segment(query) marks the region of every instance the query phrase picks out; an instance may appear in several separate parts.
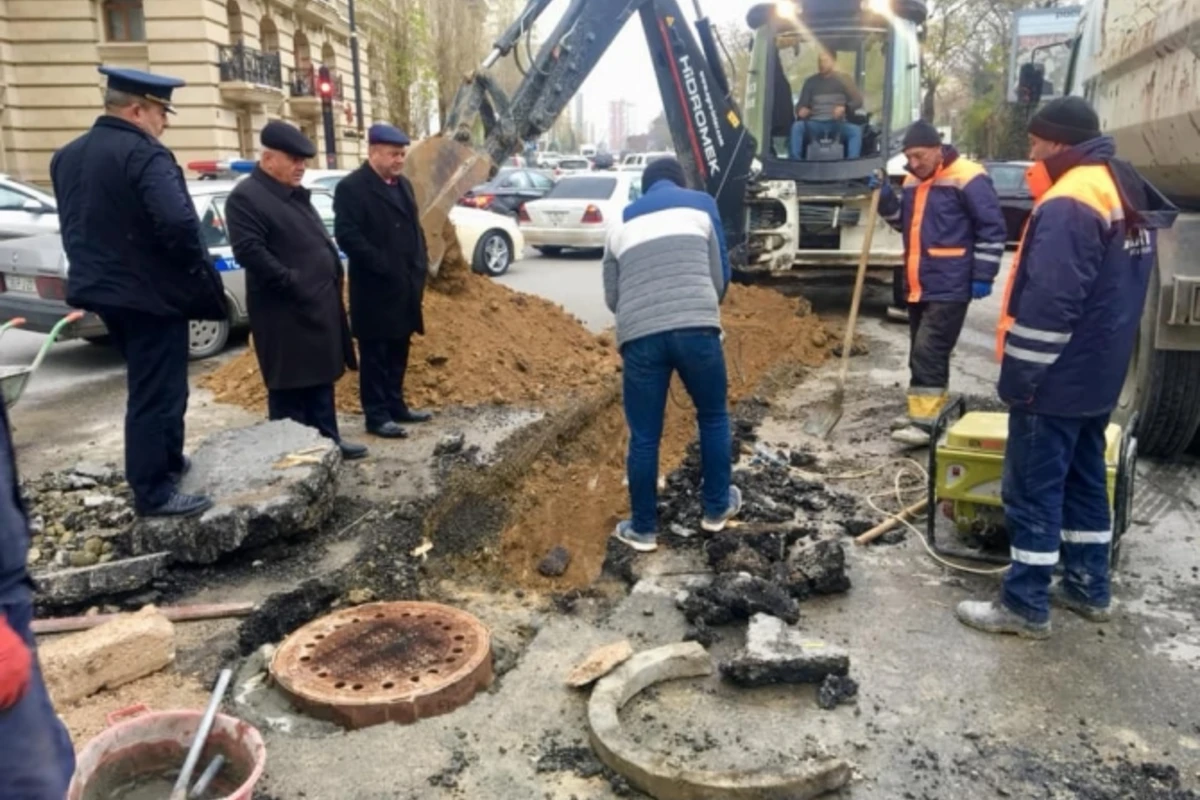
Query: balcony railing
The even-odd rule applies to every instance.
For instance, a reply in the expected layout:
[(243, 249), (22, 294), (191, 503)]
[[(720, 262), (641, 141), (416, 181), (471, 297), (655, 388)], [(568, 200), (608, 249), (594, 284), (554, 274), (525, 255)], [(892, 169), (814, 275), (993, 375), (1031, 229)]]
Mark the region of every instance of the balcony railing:
[[(305, 68), (293, 68), (289, 70), (289, 87), (291, 97), (314, 97), (320, 99), (320, 95), (317, 88), (318, 80), (318, 65), (313, 65)], [(343, 88), (343, 78), (341, 74), (331, 71), (331, 80), (333, 88), (332, 99), (341, 101), (344, 97)]]
[(282, 73), (280, 54), (276, 53), (267, 53), (248, 47), (243, 44), (219, 47), (219, 56), (220, 78), (222, 82), (243, 82), (272, 87), (283, 90)]

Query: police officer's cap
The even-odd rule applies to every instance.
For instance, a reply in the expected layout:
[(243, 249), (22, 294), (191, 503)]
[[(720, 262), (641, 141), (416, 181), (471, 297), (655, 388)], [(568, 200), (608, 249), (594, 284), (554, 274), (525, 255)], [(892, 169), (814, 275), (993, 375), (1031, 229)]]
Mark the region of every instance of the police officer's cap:
[(150, 100), (164, 106), (168, 112), (175, 113), (171, 103), (172, 90), (186, 85), (184, 80), (168, 76), (154, 74), (140, 70), (100, 65), (97, 70), (107, 77), (107, 87), (112, 90), (122, 92), (133, 96)]
[(296, 127), (278, 120), (274, 120), (267, 123), (262, 130), (260, 137), (261, 144), (265, 148), (282, 152), (296, 157), (311, 158), (317, 154), (317, 147)]
[(407, 146), (411, 144), (410, 138), (400, 129), (392, 125), (384, 123), (376, 123), (369, 128), (368, 135), (368, 143), (372, 145), (379, 144), (402, 146)]

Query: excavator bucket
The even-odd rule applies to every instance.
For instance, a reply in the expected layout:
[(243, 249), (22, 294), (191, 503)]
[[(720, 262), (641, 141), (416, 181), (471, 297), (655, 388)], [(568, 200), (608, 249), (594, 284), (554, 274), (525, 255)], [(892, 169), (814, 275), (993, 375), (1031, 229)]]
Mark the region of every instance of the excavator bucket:
[(403, 173), (413, 185), (421, 217), (421, 222), (427, 241), (430, 275), (436, 277), (449, 245), (445, 238), (446, 222), (452, 208), (468, 190), (486, 181), (491, 172), (492, 164), (490, 158), (449, 138), (439, 135), (420, 140), (410, 149)]

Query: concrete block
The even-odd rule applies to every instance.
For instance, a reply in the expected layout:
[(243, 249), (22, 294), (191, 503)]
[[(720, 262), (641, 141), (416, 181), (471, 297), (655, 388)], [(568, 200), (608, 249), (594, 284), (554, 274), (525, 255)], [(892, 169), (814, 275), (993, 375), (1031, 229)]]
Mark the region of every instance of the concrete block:
[(164, 573), (170, 561), (169, 553), (157, 553), (86, 567), (65, 569), (40, 574), (34, 579), (38, 587), (39, 601), (52, 605), (67, 605), (84, 602), (94, 597), (104, 596), (108, 597), (142, 589)]
[(171, 665), (175, 656), (175, 637), (173, 624), (151, 606), (137, 613), (124, 616), (93, 629), (39, 643), (38, 654), (42, 673), (55, 705), (71, 703), (105, 689), (115, 688)]
[(633, 653), (632, 647), (628, 641), (624, 640), (598, 648), (591, 653), (585, 660), (574, 667), (566, 679), (567, 685), (573, 688), (581, 688), (590, 684), (601, 678), (632, 657)]
[(639, 653), (599, 682), (593, 691), (588, 710), (589, 734), (593, 749), (604, 764), (624, 777), (637, 789), (659, 800), (808, 800), (844, 786), (851, 777), (850, 765), (841, 759), (821, 758), (775, 767), (723, 772), (684, 769), (674, 765), (664, 756), (648, 751), (622, 731), (618, 712), (629, 700), (648, 686), (668, 680), (706, 676), (712, 672), (711, 659), (703, 647), (694, 642), (684, 642)]
[(760, 686), (781, 683), (821, 683), (828, 675), (845, 676), (849, 670), (849, 654), (837, 647), (805, 638), (801, 632), (789, 627), (780, 619), (763, 614), (755, 614), (748, 627), (745, 649), (720, 665), (721, 673), (729, 680), (742, 686)]
[(204, 441), (192, 456), (192, 468), (181, 485), (181, 492), (211, 495), (215, 505), (201, 516), (184, 519), (152, 518), (139, 520), (131, 529), (131, 547), (135, 554), (168, 551), (181, 562), (210, 564), (231, 552), (318, 529), (331, 514), (341, 456), (337, 444), (320, 436), (316, 430), (290, 421), (274, 421), (215, 434)]

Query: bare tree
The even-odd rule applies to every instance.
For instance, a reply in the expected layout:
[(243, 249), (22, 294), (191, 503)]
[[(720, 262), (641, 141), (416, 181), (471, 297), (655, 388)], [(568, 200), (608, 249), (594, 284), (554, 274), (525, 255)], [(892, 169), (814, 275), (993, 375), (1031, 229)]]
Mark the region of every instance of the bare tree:
[(477, 68), (490, 47), (486, 34), (487, 6), (478, 0), (423, 0), (429, 25), (432, 71), (437, 90), (437, 109), (440, 119), (444, 120), (465, 77)]
[(426, 118), (420, 114), (421, 96), (429, 81), (430, 67), (427, 55), (429, 51), (429, 30), (424, 0), (370, 0), (382, 4), (386, 11), (390, 23), (385, 33), (383, 52), (385, 68), (384, 90), (387, 98), (390, 120), (415, 137), (427, 133)]

